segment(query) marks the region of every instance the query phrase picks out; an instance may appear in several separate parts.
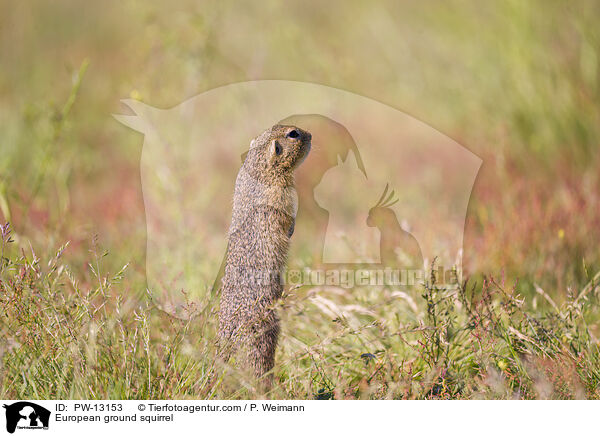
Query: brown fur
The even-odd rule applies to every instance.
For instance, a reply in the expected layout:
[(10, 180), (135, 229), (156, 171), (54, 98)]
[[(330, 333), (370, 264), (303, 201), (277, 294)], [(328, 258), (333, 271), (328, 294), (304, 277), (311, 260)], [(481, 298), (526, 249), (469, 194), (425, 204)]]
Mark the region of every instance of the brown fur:
[(247, 155), (237, 177), (234, 195), (232, 219), (229, 231), (229, 239), (222, 285), (219, 319), (219, 334), (222, 357), (226, 359), (235, 354), (241, 358), (242, 365), (251, 369), (256, 377), (261, 377), (273, 368), (275, 351), (279, 333), (279, 322), (274, 306), (282, 292), (281, 273), (286, 263), (290, 238), (293, 232), (298, 200), (295, 195), (293, 171), (304, 159), (310, 150), (311, 134), (293, 126), (275, 125), (253, 140)]

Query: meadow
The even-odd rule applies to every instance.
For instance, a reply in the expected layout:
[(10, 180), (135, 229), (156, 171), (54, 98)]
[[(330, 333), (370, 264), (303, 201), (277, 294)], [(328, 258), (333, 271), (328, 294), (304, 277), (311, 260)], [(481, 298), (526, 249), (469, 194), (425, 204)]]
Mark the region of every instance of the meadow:
[(423, 4), (385, 2), (376, 6), (353, 2), (329, 1), (327, 10), (298, 1), (282, 4), (272, 1), (246, 5), (183, 1), (177, 10), (161, 2), (149, 4), (133, 1), (81, 5), (73, 1), (17, 3), (1, 2), (0, 27), (0, 222), (2, 226), (0, 277), (0, 397), (53, 399), (154, 398), (223, 399), (257, 397), (251, 379), (214, 361), (218, 300), (208, 289), (192, 296), (183, 293), (187, 317), (173, 318), (160, 309), (145, 283), (146, 223), (140, 178), (141, 136), (121, 125), (110, 116), (124, 111), (119, 99), (128, 98), (167, 108), (201, 92), (230, 83), (262, 79), (283, 79), (318, 83), (364, 95), (408, 113), (459, 142), (484, 160), (468, 206), (464, 240), (463, 281), (458, 288), (446, 288), (431, 277), (414, 289), (373, 288), (354, 293), (337, 288), (303, 286), (287, 289), (280, 305), (283, 330), (274, 371), (276, 383), (266, 397), (290, 399), (597, 399), (600, 395), (599, 329), (600, 231), (600, 116), (598, 3), (591, 1), (478, 2), (456, 0)]

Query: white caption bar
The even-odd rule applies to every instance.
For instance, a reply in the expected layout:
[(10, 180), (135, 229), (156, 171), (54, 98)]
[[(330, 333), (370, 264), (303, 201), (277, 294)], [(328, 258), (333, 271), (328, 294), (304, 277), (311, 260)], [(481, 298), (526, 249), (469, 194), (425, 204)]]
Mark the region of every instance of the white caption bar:
[(78, 436), (134, 434), (154, 435), (177, 434), (220, 434), (259, 435), (318, 434), (345, 434), (378, 435), (394, 433), (401, 435), (456, 435), (558, 434), (579, 434), (593, 427), (598, 405), (596, 401), (269, 401), (263, 400), (241, 401), (70, 401), (0, 400), (5, 407), (0, 414), (0, 434), (41, 435), (34, 430), (43, 430), (43, 435), (74, 435)]

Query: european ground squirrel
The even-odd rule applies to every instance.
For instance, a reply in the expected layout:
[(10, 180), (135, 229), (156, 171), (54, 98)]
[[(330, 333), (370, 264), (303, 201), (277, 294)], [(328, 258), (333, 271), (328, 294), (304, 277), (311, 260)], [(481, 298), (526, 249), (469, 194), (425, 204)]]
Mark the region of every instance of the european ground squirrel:
[(222, 357), (226, 359), (235, 354), (241, 359), (240, 363), (252, 370), (258, 378), (272, 369), (279, 332), (279, 320), (273, 306), (282, 293), (281, 273), (286, 263), (290, 239), (293, 233), (298, 204), (294, 184), (294, 171), (308, 155), (311, 147), (311, 134), (295, 126), (274, 125), (253, 140), (236, 180), (233, 203), (232, 221), (229, 230), (225, 269), (222, 281), (219, 318), (219, 337)]

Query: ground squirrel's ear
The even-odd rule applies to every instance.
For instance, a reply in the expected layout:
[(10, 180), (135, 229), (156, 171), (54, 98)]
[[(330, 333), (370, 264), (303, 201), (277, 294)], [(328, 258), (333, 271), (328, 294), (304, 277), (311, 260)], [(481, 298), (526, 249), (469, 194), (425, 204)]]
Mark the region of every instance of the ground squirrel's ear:
[(251, 142), (250, 147), (251, 148), (253, 148), (255, 145), (255, 140), (254, 138)]
[(270, 151), (271, 157), (272, 158), (275, 156), (281, 155), (282, 151), (283, 151), (282, 147), (277, 140), (274, 139), (271, 143), (271, 147)]

